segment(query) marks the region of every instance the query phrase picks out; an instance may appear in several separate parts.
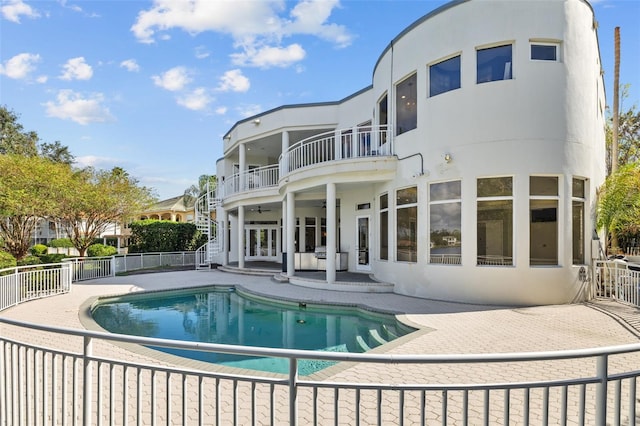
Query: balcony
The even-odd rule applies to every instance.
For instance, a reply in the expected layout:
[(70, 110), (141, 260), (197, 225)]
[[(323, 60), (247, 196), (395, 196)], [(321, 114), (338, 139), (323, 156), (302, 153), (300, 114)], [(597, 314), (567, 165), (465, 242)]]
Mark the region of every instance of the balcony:
[(277, 187), (279, 178), (279, 169), (278, 165), (269, 165), (234, 174), (229, 177), (225, 180), (223, 185), (224, 195), (226, 197), (243, 192)]
[(341, 129), (312, 136), (293, 145), (279, 157), (280, 177), (284, 177), (297, 170), (323, 163), (333, 162), (352, 159), (372, 157), (379, 157), (395, 155), (391, 130), (389, 126), (366, 126)]

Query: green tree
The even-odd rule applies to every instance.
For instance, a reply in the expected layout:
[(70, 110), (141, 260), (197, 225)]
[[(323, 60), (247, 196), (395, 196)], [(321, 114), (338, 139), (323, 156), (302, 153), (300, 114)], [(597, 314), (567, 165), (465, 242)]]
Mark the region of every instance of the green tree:
[(12, 154), (26, 156), (35, 156), (39, 153), (37, 147), (39, 140), (37, 133), (32, 131), (28, 132), (24, 130), (23, 126), (18, 121), (18, 117), (16, 113), (8, 109), (4, 106), (0, 106), (0, 154)]
[[(640, 111), (637, 110), (637, 106), (635, 104), (625, 111), (621, 104), (619, 115), (618, 144), (618, 166), (620, 167), (640, 160)], [(607, 160), (607, 175), (611, 173), (611, 148), (613, 137), (613, 117), (609, 115), (606, 125)], [(620, 103), (623, 104), (624, 100), (628, 98), (629, 85), (623, 85), (621, 89)]]
[(41, 157), (10, 154), (0, 155), (0, 215), (0, 239), (3, 243), (3, 249), (10, 253), (19, 261), (28, 254), (32, 236), (38, 222), (42, 217), (55, 217), (59, 212), (59, 205), (58, 201), (60, 194), (65, 192), (66, 185), (71, 175), (71, 170), (67, 165), (53, 162)]
[(205, 194), (207, 190), (214, 190), (217, 186), (217, 175), (201, 175), (198, 179), (198, 185), (192, 185), (184, 191), (184, 198), (186, 206), (193, 206), (196, 201), (201, 195)]
[(54, 162), (66, 164), (71, 166), (75, 160), (75, 158), (70, 152), (68, 147), (62, 145), (58, 140), (53, 143), (42, 143), (39, 147), (39, 155), (45, 158), (49, 159)]
[[(610, 245), (613, 235), (620, 233), (627, 233), (636, 229), (640, 221), (640, 161), (622, 166), (616, 173), (609, 176), (598, 192), (597, 215), (597, 228), (605, 231), (606, 248)], [(618, 247), (612, 247), (615, 251)]]
[(85, 256), (85, 251), (108, 226), (117, 223), (126, 223), (137, 212), (141, 211), (155, 201), (152, 191), (148, 187), (139, 186), (138, 181), (121, 168), (116, 167), (109, 171), (97, 171), (91, 168), (83, 169), (75, 172), (71, 185), (62, 198), (60, 219), (69, 237), (81, 256)]

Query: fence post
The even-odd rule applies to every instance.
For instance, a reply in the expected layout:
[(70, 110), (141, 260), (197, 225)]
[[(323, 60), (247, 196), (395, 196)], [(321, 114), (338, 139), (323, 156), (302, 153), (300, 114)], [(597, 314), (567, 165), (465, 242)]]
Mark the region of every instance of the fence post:
[(116, 276), (116, 258), (117, 257), (113, 256), (111, 258), (111, 276), (114, 277)]
[(597, 359), (597, 376), (599, 380), (596, 385), (596, 413), (595, 424), (599, 426), (606, 426), (607, 395), (608, 375), (608, 355), (600, 355)]
[(290, 361), (289, 370), (289, 426), (296, 426), (298, 418), (297, 401), (297, 391), (298, 371), (297, 358), (292, 357), (288, 360)]
[(92, 410), (92, 361), (89, 359), (92, 355), (92, 341), (90, 337), (84, 335), (83, 340), (83, 364), (84, 368), (83, 375), (83, 424), (88, 425), (92, 424), (91, 420)]

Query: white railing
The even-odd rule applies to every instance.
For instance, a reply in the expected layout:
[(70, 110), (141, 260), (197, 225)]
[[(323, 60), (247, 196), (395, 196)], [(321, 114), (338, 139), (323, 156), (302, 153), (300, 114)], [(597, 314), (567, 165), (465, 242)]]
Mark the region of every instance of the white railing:
[(640, 307), (640, 265), (630, 264), (621, 260), (599, 260), (594, 263), (594, 276), (592, 282), (594, 296), (611, 298)]
[(234, 174), (226, 179), (224, 183), (225, 196), (227, 196), (242, 192), (276, 187), (278, 185), (279, 173), (278, 165), (269, 165)]
[(32, 265), (10, 268), (0, 270), (0, 311), (27, 301), (44, 297), (65, 293), (69, 291), (72, 281), (72, 266), (68, 263), (61, 264), (48, 264)]
[(459, 265), (461, 265), (461, 254), (435, 254), (431, 253), (430, 256), (430, 263), (433, 264)]
[(341, 129), (312, 136), (293, 145), (285, 152), (281, 154), (279, 160), (280, 178), (298, 169), (321, 163), (339, 160), (366, 157), (395, 155), (390, 127), (386, 126), (367, 126), (365, 127), (355, 127), (347, 129)]
[[(640, 344), (551, 352), (441, 355), (363, 354), (249, 347), (146, 338), (39, 325), (1, 318), (3, 332), (0, 338), (0, 424), (128, 424), (132, 421), (142, 424), (351, 424), (542, 424), (635, 424), (637, 413)], [(290, 373), (283, 375), (252, 373), (222, 373), (210, 368), (176, 367), (138, 361), (111, 346), (124, 344), (287, 359)], [(335, 381), (318, 376), (300, 376), (298, 366), (307, 359), (330, 363), (348, 362), (351, 378)], [(28, 343), (15, 336), (31, 336), (35, 333), (46, 333), (39, 343)], [(411, 374), (398, 374), (398, 368)]]

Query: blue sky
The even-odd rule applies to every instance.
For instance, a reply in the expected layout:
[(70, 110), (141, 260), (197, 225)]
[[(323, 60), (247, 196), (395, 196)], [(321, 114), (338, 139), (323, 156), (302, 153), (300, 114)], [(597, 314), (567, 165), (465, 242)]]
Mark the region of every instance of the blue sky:
[[(92, 165), (98, 168), (122, 167), (144, 184), (155, 189), (160, 200), (180, 194), (203, 174), (215, 174), (215, 161), (222, 156), (222, 137), (237, 120), (281, 105), (339, 100), (369, 85), (376, 60), (390, 41), (409, 24), (447, 1), (441, 0), (309, 0), (299, 1), (263, 0), (241, 1), (198, 0), (83, 0), (0, 0), (0, 103), (17, 113), (25, 130), (36, 131), (44, 142), (59, 141), (70, 148), (80, 165)], [(632, 84), (627, 105), (640, 104), (640, 0), (600, 0), (592, 2), (599, 25), (599, 38), (608, 99), (612, 103), (614, 26), (621, 26), (621, 83)]]

